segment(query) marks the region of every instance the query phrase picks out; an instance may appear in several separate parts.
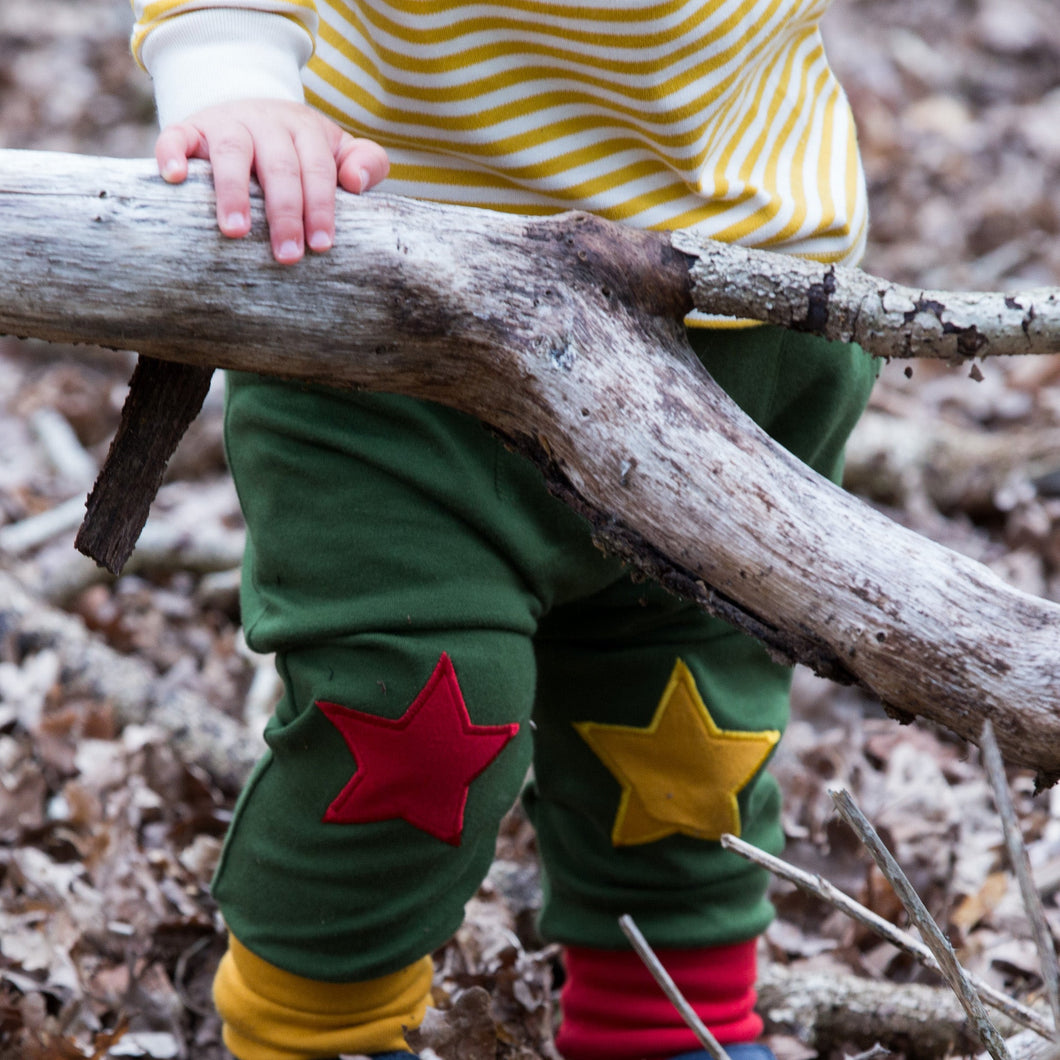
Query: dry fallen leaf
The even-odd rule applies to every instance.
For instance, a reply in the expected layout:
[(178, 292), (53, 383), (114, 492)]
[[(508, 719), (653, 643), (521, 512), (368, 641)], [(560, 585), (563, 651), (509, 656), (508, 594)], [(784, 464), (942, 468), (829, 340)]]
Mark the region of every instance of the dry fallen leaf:
[[(225, 1060), (208, 987), (224, 933), (207, 887), (235, 794), (177, 758), (160, 733), (145, 726), (117, 732), (109, 704), (70, 687), (61, 651), (26, 641), (4, 625), (0, 600), (0, 1060), (56, 1060), (135, 1055)], [(834, 4), (826, 25), (828, 50), (858, 114), (874, 220), (866, 263), (874, 272), (921, 286), (1008, 288), (1060, 284), (1060, 201), (1056, 194), (1060, 149), (1060, 28), (1052, 0), (863, 0)], [(791, 859), (898, 918), (895, 902), (833, 815), (825, 786), (842, 782), (876, 815), (978, 973), (1033, 991), (1037, 980), (1008, 874), (998, 856), (998, 829), (977, 765), (966, 748), (924, 728), (900, 729), (854, 690), (841, 690), (799, 671), (794, 718), (775, 764), (786, 794), (785, 819)], [(0, 5), (0, 145), (149, 156), (156, 131), (148, 81), (127, 55), (128, 10), (110, 0), (4, 0)], [(443, 1060), (550, 1056), (557, 956), (537, 939), (533, 919), (541, 900), (529, 828), (517, 813), (506, 824), (492, 878), (469, 907), (467, 927), (437, 955), (439, 1008), (426, 1028)], [(148, 661), (170, 688), (190, 687), (239, 717), (255, 668), (238, 650), (238, 611), (231, 577), (216, 591), (192, 570), (153, 569), (111, 583), (73, 573), (70, 540), (60, 537), (18, 556), (0, 554), (0, 565), (35, 585), (51, 585), (109, 645)], [(128, 353), (0, 339), (0, 529), (78, 495), (29, 424), (34, 410), (58, 413), (96, 464), (112, 434), (132, 362)], [(1018, 584), (1060, 600), (1060, 490), (1057, 467), (1022, 467), (986, 500), (967, 489), (940, 514), (915, 489), (889, 497), (899, 519), (987, 563)], [(945, 365), (886, 365), (872, 402), (895, 419), (889, 434), (897, 451), (905, 424), (955, 424), (977, 436), (1009, 438), (1060, 428), (1059, 357), (980, 365), (981, 382)], [(901, 958), (807, 898), (777, 888), (780, 917), (770, 934), (772, 960), (885, 976), (918, 975)], [(224, 542), (239, 528), (238, 510), (221, 459), (218, 393), (212, 393), (204, 416), (173, 463), (161, 514), (191, 534), (204, 527)], [(1034, 800), (1023, 791), (1020, 810), (1035, 865), (1060, 880), (1060, 797)], [(790, 1038), (774, 1042), (779, 1060), (810, 1060), (816, 1051)], [(1059, 883), (1051, 885), (1046, 916), (1060, 937)], [(946, 468), (919, 467), (921, 480)]]

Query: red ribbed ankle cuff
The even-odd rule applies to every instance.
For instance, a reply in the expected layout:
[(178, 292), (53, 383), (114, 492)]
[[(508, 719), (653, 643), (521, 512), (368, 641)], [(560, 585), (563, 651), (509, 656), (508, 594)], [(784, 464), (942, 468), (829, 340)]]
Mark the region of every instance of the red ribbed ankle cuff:
[[(702, 1047), (634, 951), (609, 951), (571, 946), (564, 952), (567, 978), (562, 991), (562, 1022), (555, 1044), (566, 1060), (663, 1060)], [(761, 1034), (762, 1022), (755, 1013), (756, 941), (736, 945), (694, 949), (656, 950), (661, 962), (702, 1021), (722, 1043), (751, 1042)]]

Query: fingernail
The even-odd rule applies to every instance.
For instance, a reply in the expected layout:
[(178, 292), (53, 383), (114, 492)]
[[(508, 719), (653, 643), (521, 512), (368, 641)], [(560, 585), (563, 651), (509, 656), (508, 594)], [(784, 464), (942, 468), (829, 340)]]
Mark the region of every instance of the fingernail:
[(239, 229), (246, 226), (246, 218), (243, 213), (235, 212), (228, 215), (224, 226), (228, 229)]
[(181, 163), (175, 159), (170, 159), (165, 162), (162, 171), (162, 178), (168, 182), (171, 182), (180, 176), (182, 171)]
[(360, 191), (363, 192), (369, 189), (371, 182), (371, 178), (370, 174), (367, 170), (363, 168), (359, 170), (360, 186)]
[(278, 258), (282, 260), (295, 260), (301, 256), (302, 248), (299, 243), (293, 240), (286, 240), (281, 245), (277, 253)]
[(308, 241), (311, 249), (316, 252), (323, 252), (328, 250), (332, 245), (332, 241), (330, 236), (324, 229), (311, 234)]

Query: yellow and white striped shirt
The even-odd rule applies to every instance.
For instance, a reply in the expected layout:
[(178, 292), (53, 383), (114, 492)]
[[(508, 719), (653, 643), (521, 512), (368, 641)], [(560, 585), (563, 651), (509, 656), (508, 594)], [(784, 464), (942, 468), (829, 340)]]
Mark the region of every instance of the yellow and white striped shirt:
[(818, 27), (829, 0), (369, 0), (132, 0), (137, 19), (133, 42), (137, 56), (155, 78), (163, 121), (185, 116), (201, 104), (239, 95), (296, 95), (299, 66), (306, 99), (350, 130), (384, 144), (392, 161), (387, 190), (405, 195), (524, 213), (548, 213), (576, 207), (643, 228), (695, 227), (709, 237), (835, 262), (854, 263), (863, 251), (867, 218), (866, 195), (850, 109), (826, 61)]

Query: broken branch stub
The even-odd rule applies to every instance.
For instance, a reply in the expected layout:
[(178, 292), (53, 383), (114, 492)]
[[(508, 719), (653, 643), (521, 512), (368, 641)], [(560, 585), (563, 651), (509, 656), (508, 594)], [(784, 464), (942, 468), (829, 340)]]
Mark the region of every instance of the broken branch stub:
[(254, 200), (254, 236), (231, 242), (217, 234), (208, 172), (198, 165), (185, 185), (166, 186), (149, 163), (0, 151), (0, 225), (7, 250), (0, 271), (0, 331), (129, 348), (158, 359), (399, 393), (447, 404), (482, 419), (540, 465), (551, 488), (586, 516), (600, 540), (642, 570), (763, 640), (773, 651), (834, 678), (858, 682), (904, 718), (922, 714), (974, 742), (989, 716), (1008, 761), (1037, 769), (1043, 783), (1060, 776), (1060, 607), (1012, 589), (984, 567), (900, 527), (807, 469), (759, 430), (703, 370), (687, 345), (681, 320), (691, 304), (690, 256), (664, 233), (638, 232), (580, 213), (533, 219), (377, 195), (339, 196), (337, 245), (290, 270), (271, 261), (260, 200)]
[(707, 240), (686, 229), (672, 233), (673, 246), (689, 255), (694, 301), (697, 307), (717, 314), (745, 317), (819, 335), (838, 341), (853, 341), (880, 358), (934, 358), (957, 362), (990, 356), (1060, 353), (1060, 288), (1045, 288), (1016, 293), (984, 292), (954, 292), (917, 289), (886, 281), (857, 269), (828, 265), (780, 254), (771, 254)]
[(113, 574), (121, 573), (148, 518), (149, 510), (162, 482), (167, 465), (185, 431), (198, 414), (209, 390), (213, 368), (169, 362), (141, 356), (133, 373), (118, 428), (102, 468), (86, 503), (86, 514), (75, 539), (75, 547)]

